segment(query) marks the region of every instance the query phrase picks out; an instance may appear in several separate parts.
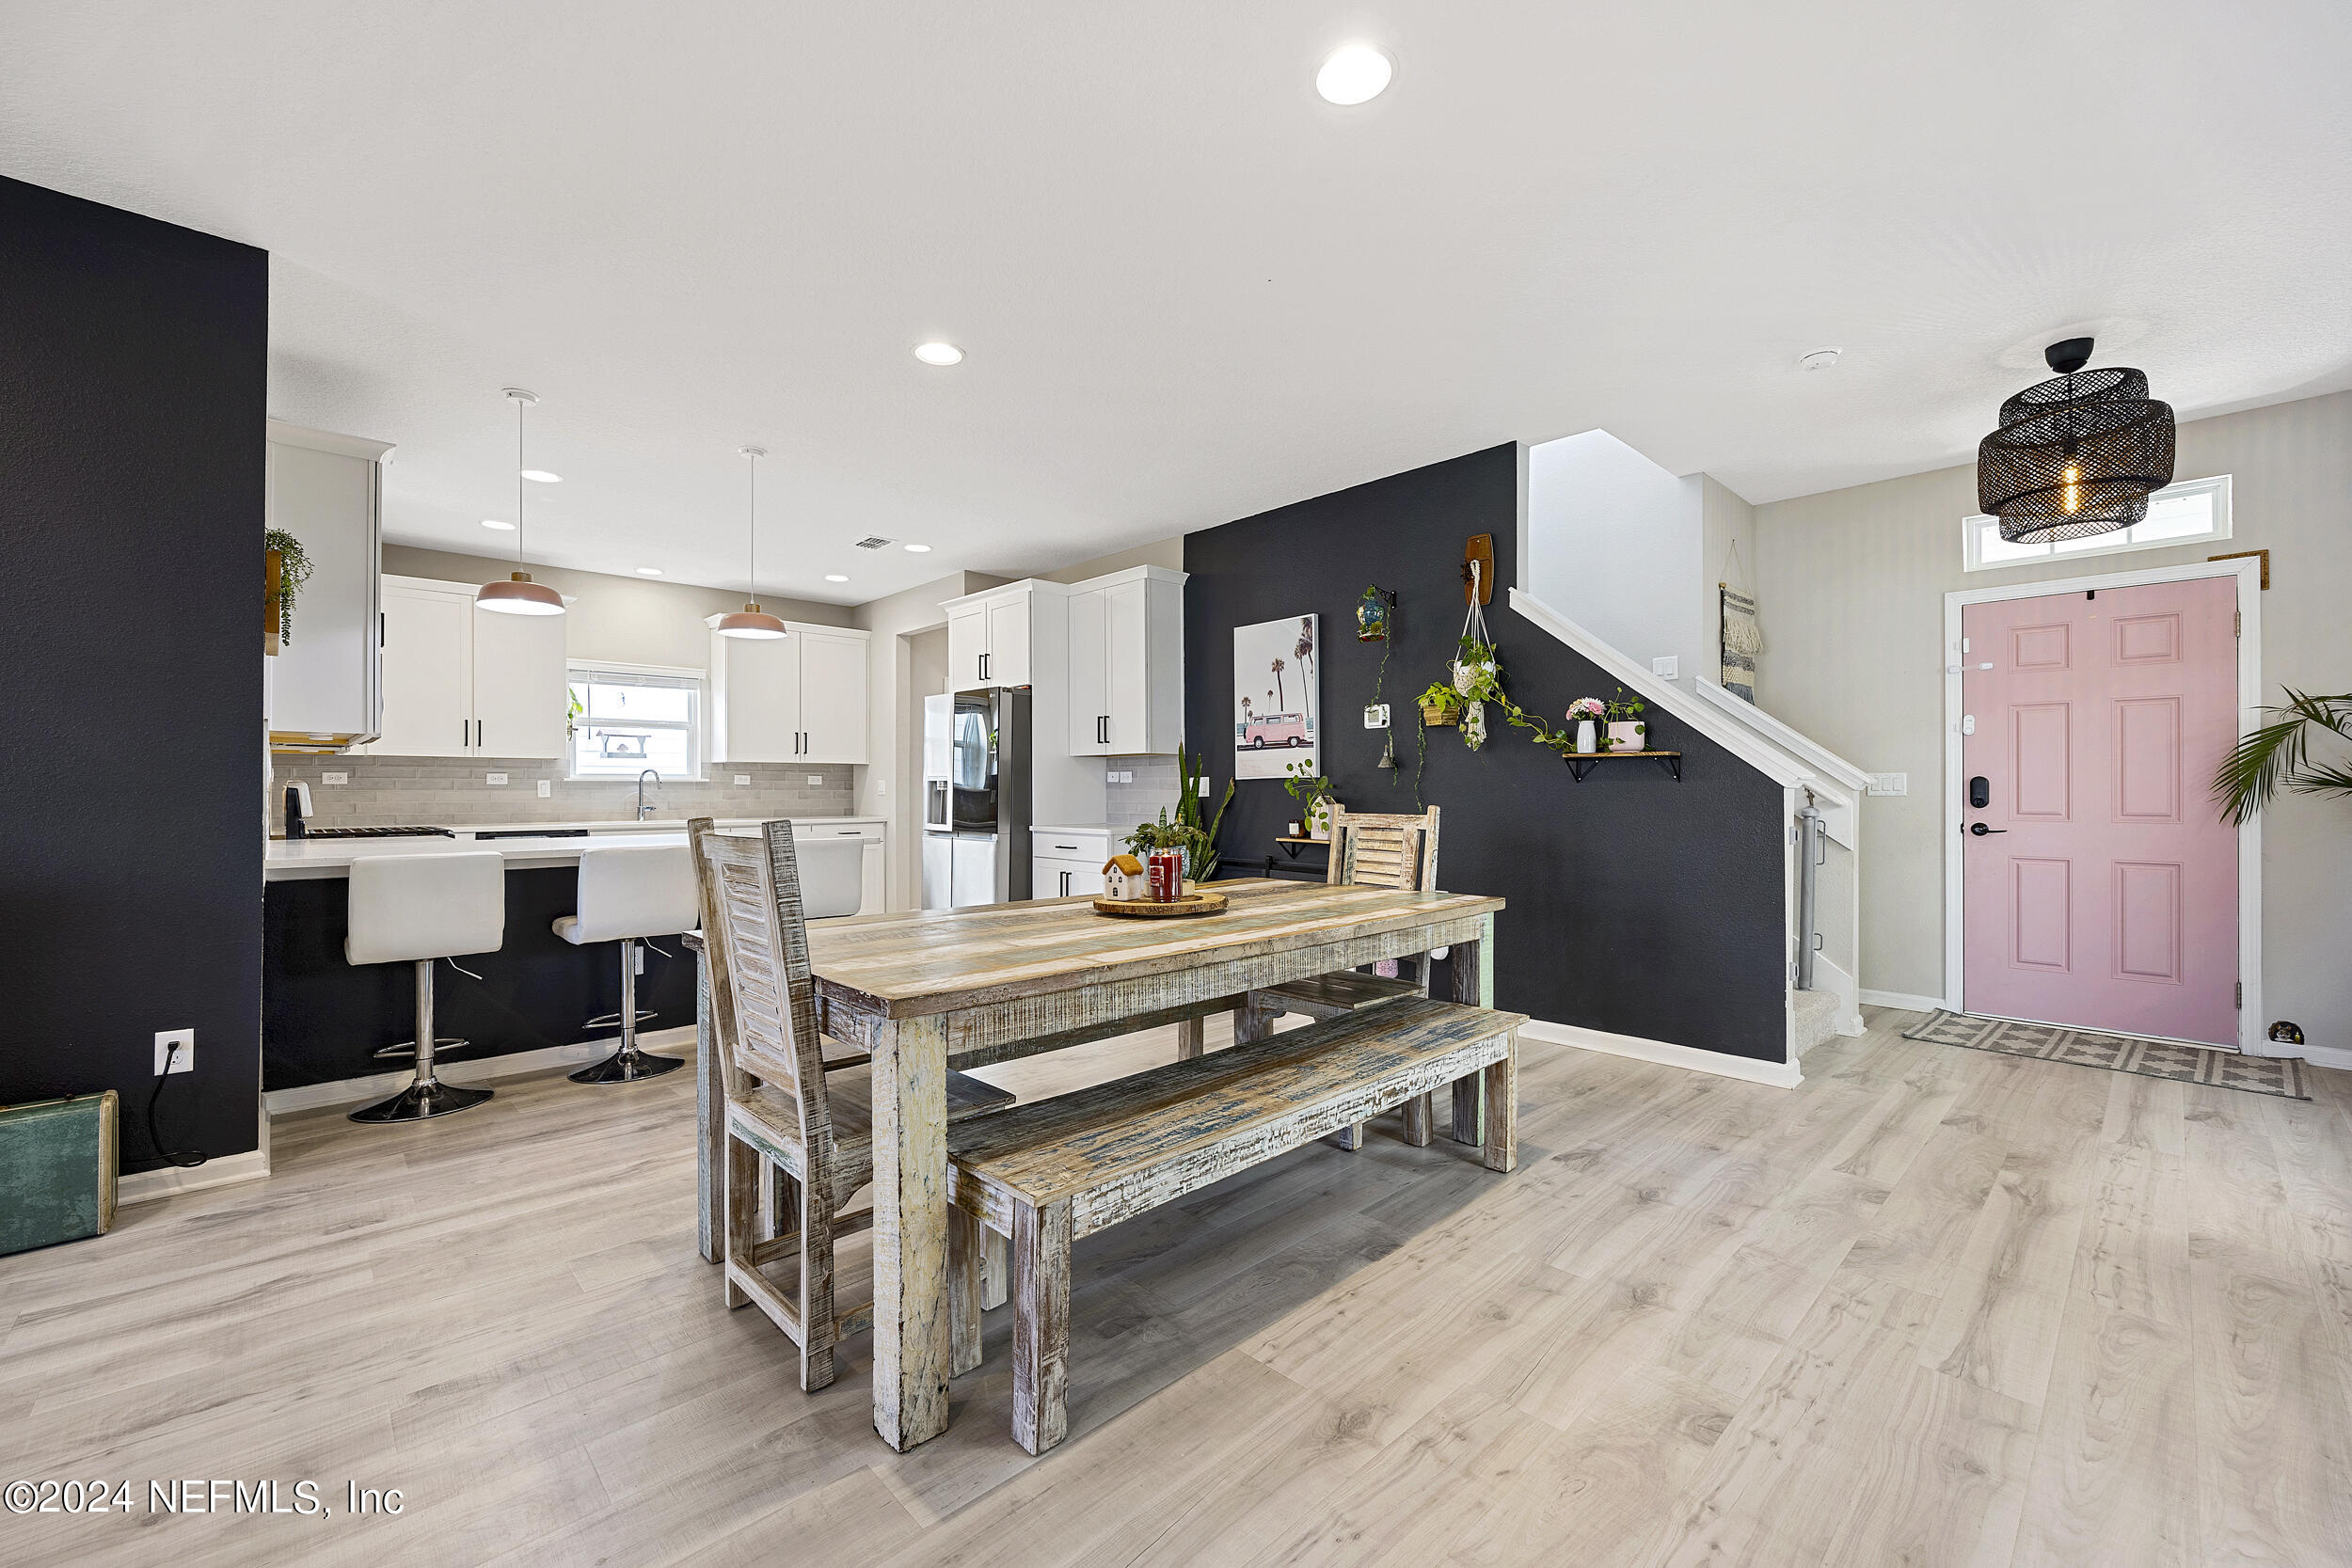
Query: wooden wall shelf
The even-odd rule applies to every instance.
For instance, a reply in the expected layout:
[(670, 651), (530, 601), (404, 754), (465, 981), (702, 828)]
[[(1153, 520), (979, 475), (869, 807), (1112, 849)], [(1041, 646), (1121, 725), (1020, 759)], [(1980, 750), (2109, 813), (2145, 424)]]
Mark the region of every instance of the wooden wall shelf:
[(1594, 767), (1601, 761), (1648, 759), (1657, 760), (1677, 783), (1681, 782), (1681, 752), (1666, 751), (1618, 751), (1586, 753), (1571, 752), (1562, 753), (1575, 782), (1582, 782)]

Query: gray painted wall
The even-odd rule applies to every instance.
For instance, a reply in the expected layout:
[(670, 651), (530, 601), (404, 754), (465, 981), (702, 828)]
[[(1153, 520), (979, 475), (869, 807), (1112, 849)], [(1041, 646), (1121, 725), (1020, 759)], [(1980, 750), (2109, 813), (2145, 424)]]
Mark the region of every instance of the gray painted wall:
[[(2180, 428), (2177, 479), (2233, 474), (2234, 537), (2231, 542), (1973, 574), (1962, 572), (1960, 519), (1978, 511), (1972, 465), (1756, 507), (1763, 636), (1760, 705), (1868, 770), (1908, 772), (1908, 797), (1869, 799), (1865, 810), (1863, 986), (1933, 997), (1943, 993), (1943, 595), (1948, 591), (2201, 561), (2217, 552), (2269, 547), (2273, 588), (2263, 599), (2262, 671), (2270, 702), (2283, 684), (2320, 693), (2352, 690), (2352, 633), (2347, 632), (2346, 596), (2352, 590), (2352, 392), (2189, 422)], [(2344, 958), (2352, 904), (2352, 801), (2288, 796), (2265, 815), (2264, 847), (2265, 1012), (2301, 1023), (2311, 1044), (2352, 1048), (2352, 968)]]

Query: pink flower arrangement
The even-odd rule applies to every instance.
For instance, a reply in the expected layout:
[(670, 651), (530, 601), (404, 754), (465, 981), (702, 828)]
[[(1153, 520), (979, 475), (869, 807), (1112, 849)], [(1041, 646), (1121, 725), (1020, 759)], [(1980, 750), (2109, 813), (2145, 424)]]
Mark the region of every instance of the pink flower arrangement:
[(1599, 721), (1605, 718), (1607, 713), (1606, 705), (1599, 699), (1588, 696), (1573, 700), (1566, 711), (1566, 717), (1572, 722), (1586, 720)]

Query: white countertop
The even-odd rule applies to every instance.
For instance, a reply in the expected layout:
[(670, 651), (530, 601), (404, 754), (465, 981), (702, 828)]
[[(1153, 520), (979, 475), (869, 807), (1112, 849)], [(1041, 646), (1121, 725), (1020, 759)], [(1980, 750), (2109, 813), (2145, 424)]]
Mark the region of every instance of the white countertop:
[[(362, 857), (443, 853), (480, 849), (499, 852), (509, 871), (577, 865), (581, 850), (600, 838), (622, 836), (633, 844), (685, 845), (684, 819), (644, 821), (475, 825), (453, 829), (456, 838), (437, 836), (273, 840), (266, 846), (265, 880), (345, 879), (354, 861)], [(877, 817), (796, 817), (796, 827), (808, 832), (833, 828), (882, 828), (884, 819)], [(520, 836), (482, 841), (470, 836), (479, 832), (520, 832), (580, 828), (589, 829), (591, 837)], [(716, 819), (714, 826), (724, 829), (756, 828), (762, 818)]]
[(1098, 822), (1090, 824), (1066, 825), (1035, 825), (1030, 830), (1033, 839), (1039, 835), (1053, 834), (1107, 834), (1109, 831), (1106, 824)]

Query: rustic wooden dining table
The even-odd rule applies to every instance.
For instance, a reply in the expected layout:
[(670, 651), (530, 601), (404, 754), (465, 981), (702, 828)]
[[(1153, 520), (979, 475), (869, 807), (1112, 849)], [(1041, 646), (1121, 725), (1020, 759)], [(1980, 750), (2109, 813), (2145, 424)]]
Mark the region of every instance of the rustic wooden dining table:
[[(906, 1450), (946, 1431), (951, 1367), (947, 1278), (948, 1171), (946, 1074), (1171, 1023), (1197, 1053), (1205, 1017), (1232, 1010), (1237, 1043), (1265, 1037), (1278, 1014), (1249, 1006), (1249, 991), (1343, 969), (1449, 948), (1453, 999), (1492, 1006), (1493, 921), (1504, 901), (1485, 895), (1248, 879), (1212, 884), (1231, 899), (1225, 912), (1199, 919), (1135, 920), (1100, 916), (1085, 897), (812, 922), (808, 939), (823, 1031), (836, 1047), (870, 1053), (874, 1123), (873, 1412), (875, 1429), (893, 1449)], [(706, 1022), (702, 1028), (700, 1172), (703, 1257), (716, 1260), (723, 1244), (715, 1130), (724, 1112), (717, 1056)], [(1474, 1074), (1454, 1087), (1452, 1136), (1467, 1143), (1483, 1138), (1482, 1085)]]

